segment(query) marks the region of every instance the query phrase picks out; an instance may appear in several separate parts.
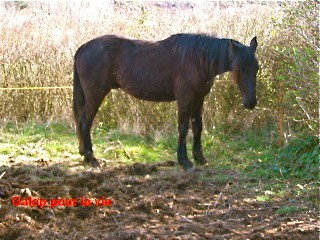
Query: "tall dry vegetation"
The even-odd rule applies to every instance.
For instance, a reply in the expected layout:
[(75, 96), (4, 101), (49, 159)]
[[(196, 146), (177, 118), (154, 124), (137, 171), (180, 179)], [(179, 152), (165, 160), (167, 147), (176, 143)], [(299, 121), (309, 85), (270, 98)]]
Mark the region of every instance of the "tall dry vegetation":
[[(317, 4), (308, 0), (304, 7), (310, 19), (305, 19), (305, 15), (297, 12), (301, 7), (296, 5), (280, 6), (274, 3), (257, 4), (235, 3), (231, 4), (211, 2), (172, 5), (168, 3), (108, 2), (89, 3), (67, 2), (45, 3), (28, 3), (27, 7), (21, 10), (16, 7), (3, 4), (0, 8), (0, 39), (1, 43), (0, 58), (0, 87), (61, 86), (72, 86), (72, 72), (73, 56), (77, 48), (86, 41), (103, 34), (118, 34), (141, 39), (159, 40), (179, 32), (208, 33), (231, 38), (247, 44), (253, 36), (257, 36), (259, 44), (257, 55), (260, 63), (259, 79), (257, 89), (259, 101), (258, 107), (253, 111), (247, 111), (242, 108), (237, 88), (229, 80), (228, 74), (218, 77), (214, 87), (206, 99), (204, 114), (204, 123), (207, 130), (215, 126), (225, 124), (233, 129), (238, 128), (276, 126), (279, 119), (279, 109), (283, 111), (284, 126), (286, 135), (304, 132), (316, 135), (318, 120), (318, 60), (319, 46), (317, 40), (316, 12)], [(115, 89), (109, 94), (98, 115), (96, 121), (110, 127), (133, 130), (140, 133), (172, 130), (176, 124), (176, 107), (174, 103), (152, 103), (137, 100)], [(55, 90), (22, 90), (0, 91), (0, 100), (2, 104), (0, 116), (4, 121), (43, 121), (56, 120), (72, 122), (71, 98), (72, 89)], [(287, 18), (290, 14), (294, 16), (290, 22)], [(294, 18), (298, 13), (300, 18)]]

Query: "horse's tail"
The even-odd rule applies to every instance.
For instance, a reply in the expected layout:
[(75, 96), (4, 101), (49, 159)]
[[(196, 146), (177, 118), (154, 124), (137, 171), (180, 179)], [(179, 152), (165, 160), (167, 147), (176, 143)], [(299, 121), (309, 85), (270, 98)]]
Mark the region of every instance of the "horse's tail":
[(81, 85), (79, 76), (76, 64), (76, 59), (78, 55), (79, 50), (78, 50), (74, 58), (74, 62), (73, 89), (73, 111), (75, 123), (76, 125), (77, 133), (79, 133), (81, 125), (80, 126), (81, 119), (83, 116), (83, 112), (85, 104), (85, 97), (82, 86)]

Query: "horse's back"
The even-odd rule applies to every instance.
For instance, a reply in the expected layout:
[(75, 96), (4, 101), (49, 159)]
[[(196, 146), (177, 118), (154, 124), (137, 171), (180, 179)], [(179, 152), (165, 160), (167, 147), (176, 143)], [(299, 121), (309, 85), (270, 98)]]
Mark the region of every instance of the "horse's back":
[(112, 88), (120, 88), (127, 93), (140, 99), (152, 101), (173, 101), (177, 99), (177, 94), (181, 85), (186, 85), (187, 77), (186, 73), (191, 74), (192, 66), (185, 63), (182, 65), (179, 58), (174, 51), (166, 41), (148, 41), (132, 39), (116, 35), (104, 35), (90, 41), (81, 46), (76, 55), (76, 61), (81, 65), (84, 70), (85, 74), (98, 75), (106, 82), (102, 85), (110, 84)]

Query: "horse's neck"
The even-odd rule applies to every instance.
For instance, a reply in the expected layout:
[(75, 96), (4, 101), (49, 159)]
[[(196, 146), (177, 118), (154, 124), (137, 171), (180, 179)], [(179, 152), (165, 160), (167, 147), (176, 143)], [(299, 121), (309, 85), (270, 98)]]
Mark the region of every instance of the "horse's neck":
[(221, 45), (219, 49), (219, 54), (218, 52), (217, 57), (215, 60), (213, 68), (215, 71), (216, 75), (222, 74), (226, 72), (228, 72), (232, 70), (231, 62), (228, 44), (228, 39), (221, 39)]

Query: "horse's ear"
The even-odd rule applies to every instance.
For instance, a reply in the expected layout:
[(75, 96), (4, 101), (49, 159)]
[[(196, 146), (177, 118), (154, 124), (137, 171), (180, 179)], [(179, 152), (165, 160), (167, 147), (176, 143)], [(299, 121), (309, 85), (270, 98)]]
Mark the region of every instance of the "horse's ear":
[(255, 52), (258, 44), (257, 41), (257, 37), (255, 37), (251, 40), (250, 44), (250, 48)]

